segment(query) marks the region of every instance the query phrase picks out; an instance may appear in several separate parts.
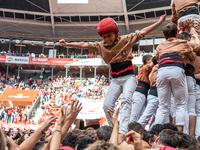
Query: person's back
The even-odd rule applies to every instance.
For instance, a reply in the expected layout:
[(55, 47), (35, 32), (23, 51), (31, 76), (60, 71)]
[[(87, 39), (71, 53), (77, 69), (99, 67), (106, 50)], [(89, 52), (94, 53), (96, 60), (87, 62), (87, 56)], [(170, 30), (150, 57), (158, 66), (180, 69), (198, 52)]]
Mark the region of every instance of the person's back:
[(155, 124), (163, 124), (166, 120), (166, 118), (168, 123), (169, 121), (169, 113), (171, 97), (171, 93), (173, 93), (176, 105), (176, 124), (178, 128), (178, 130), (182, 132), (183, 131), (183, 127), (184, 125), (190, 123), (185, 121), (189, 120), (189, 118), (187, 110), (187, 99), (188, 99), (186, 79), (185, 77), (183, 65), (187, 63), (190, 57), (192, 59), (191, 55), (192, 53), (192, 49), (188, 44), (186, 40), (182, 40), (176, 39), (177, 33), (177, 28), (175, 24), (169, 23), (164, 27), (163, 32), (164, 35), (166, 39), (166, 41), (157, 46), (156, 51), (156, 57), (159, 61), (159, 67), (157, 77), (157, 87), (159, 102), (159, 107), (156, 114)]

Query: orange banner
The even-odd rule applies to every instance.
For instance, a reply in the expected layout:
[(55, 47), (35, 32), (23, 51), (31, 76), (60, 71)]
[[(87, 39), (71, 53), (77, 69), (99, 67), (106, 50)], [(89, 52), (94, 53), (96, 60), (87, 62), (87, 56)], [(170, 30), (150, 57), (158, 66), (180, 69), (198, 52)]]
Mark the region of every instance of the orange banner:
[(10, 89), (6, 89), (3, 93), (0, 98), (0, 101), (9, 101), (16, 102), (14, 101), (23, 102), (33, 102), (38, 95), (39, 97), (39, 91), (31, 90), (20, 90)]
[(73, 59), (71, 58), (51, 58), (51, 65), (64, 65), (73, 63)]
[(0, 55), (0, 63), (5, 63), (6, 61), (6, 56), (4, 55)]
[(42, 65), (50, 65), (51, 63), (51, 58), (44, 58), (34, 57), (30, 57), (29, 60), (29, 64), (33, 64)]

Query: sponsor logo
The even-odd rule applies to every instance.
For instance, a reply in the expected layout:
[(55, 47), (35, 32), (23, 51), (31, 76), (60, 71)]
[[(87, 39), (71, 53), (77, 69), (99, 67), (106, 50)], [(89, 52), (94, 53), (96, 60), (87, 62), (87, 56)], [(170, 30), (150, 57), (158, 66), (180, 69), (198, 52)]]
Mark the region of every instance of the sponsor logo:
[(12, 57), (8, 57), (7, 59), (8, 61), (12, 61)]
[(48, 61), (48, 58), (33, 58), (32, 61), (44, 61), (42, 62), (47, 61)]
[(30, 97), (25, 95), (25, 94), (20, 93), (15, 95), (10, 95), (7, 97), (18, 98), (28, 98)]
[(79, 62), (79, 60), (74, 60), (74, 62)]

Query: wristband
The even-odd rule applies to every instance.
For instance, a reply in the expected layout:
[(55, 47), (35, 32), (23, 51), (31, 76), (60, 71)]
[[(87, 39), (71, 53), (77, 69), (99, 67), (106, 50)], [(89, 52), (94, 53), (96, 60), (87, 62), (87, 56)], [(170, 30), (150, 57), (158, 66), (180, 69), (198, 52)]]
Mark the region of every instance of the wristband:
[(178, 32), (183, 31), (184, 31), (184, 28), (180, 28), (178, 31)]
[(66, 43), (64, 47), (67, 47), (67, 43)]
[(45, 135), (45, 132), (40, 128), (42, 134)]
[(195, 25), (190, 25), (189, 27), (190, 29), (195, 27), (193, 26)]

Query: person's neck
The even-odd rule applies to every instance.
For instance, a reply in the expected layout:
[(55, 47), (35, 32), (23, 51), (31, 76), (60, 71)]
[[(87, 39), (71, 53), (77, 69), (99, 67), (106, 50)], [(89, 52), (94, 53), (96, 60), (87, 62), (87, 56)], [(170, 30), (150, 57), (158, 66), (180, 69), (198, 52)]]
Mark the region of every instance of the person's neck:
[(159, 144), (155, 147), (153, 148), (161, 148), (166, 146), (162, 144), (161, 144)]

